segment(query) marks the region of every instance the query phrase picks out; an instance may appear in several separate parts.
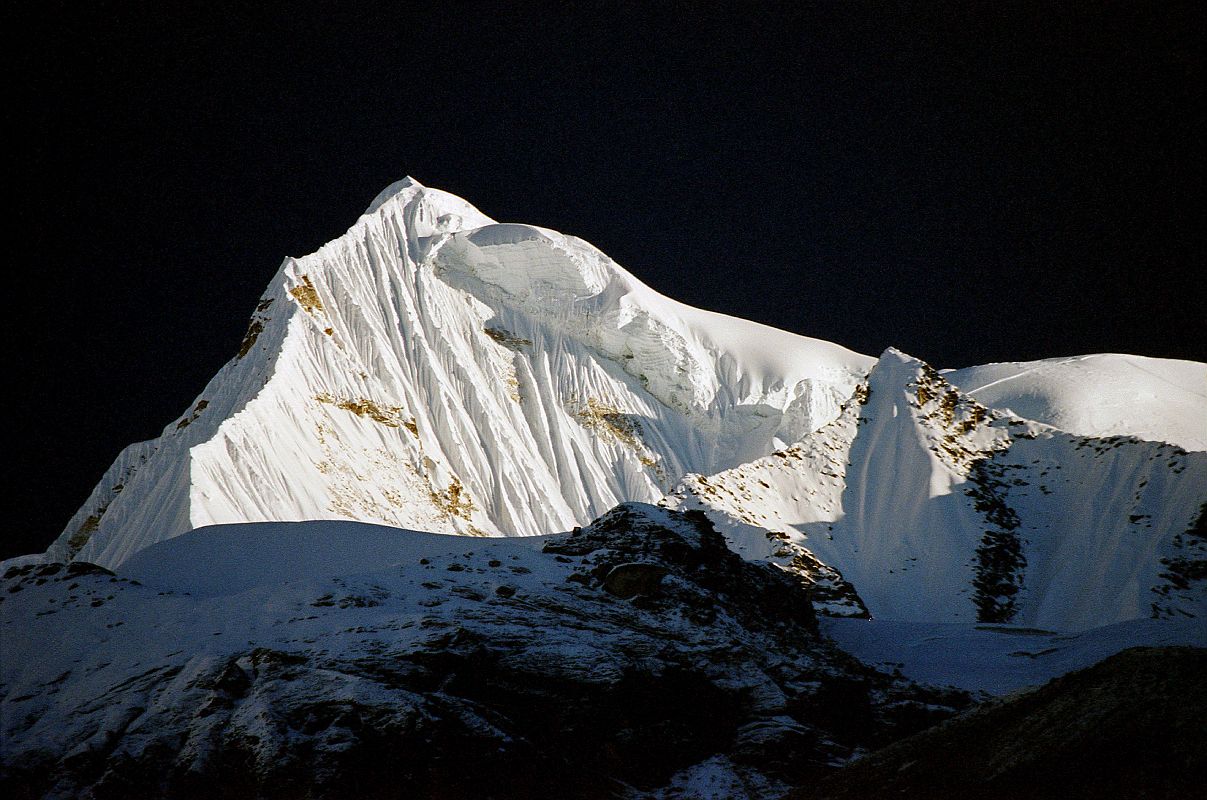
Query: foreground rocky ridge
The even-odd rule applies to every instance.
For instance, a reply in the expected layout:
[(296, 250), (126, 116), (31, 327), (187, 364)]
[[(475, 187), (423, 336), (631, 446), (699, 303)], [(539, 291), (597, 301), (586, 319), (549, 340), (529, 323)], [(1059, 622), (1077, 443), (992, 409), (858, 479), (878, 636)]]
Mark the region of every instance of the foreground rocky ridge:
[[(156, 546), (118, 575), (86, 564), (33, 564), (7, 570), (1, 607), (7, 651), (2, 678), (3, 794), (12, 797), (295, 797), (631, 797), (770, 797), (967, 705), (965, 693), (924, 689), (863, 666), (820, 638), (806, 592), (792, 575), (738, 558), (703, 516), (629, 503), (571, 534), (533, 539), (471, 540), (340, 523), (271, 524), (205, 529)], [(346, 551), (351, 536), (377, 559), (392, 549), (396, 557), (367, 572)], [(182, 562), (199, 564), (186, 591), (157, 583)]]

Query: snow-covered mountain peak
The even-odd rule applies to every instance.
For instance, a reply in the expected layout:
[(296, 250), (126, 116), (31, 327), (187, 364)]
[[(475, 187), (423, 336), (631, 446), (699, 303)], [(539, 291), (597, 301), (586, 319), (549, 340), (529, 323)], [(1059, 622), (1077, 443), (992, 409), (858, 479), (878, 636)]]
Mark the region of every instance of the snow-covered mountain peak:
[(393, 198), (410, 190), (422, 189), (421, 184), (410, 176), (405, 177), (388, 185), (372, 200), (364, 213), (371, 214), (378, 210), (384, 203)]
[(880, 356), (877, 363), (882, 362), (886, 366), (893, 363), (912, 364), (922, 364), (921, 360), (917, 359), (893, 346), (887, 346)]
[[(160, 438), (125, 450), (46, 555), (115, 567), (152, 544), (199, 527), (244, 522), (343, 519), (446, 534), (531, 535), (568, 530), (629, 501), (704, 508), (744, 556), (770, 560), (815, 581), (820, 605), (832, 612), (914, 620), (1010, 621), (1073, 628), (1147, 614), (1193, 613), (1203, 602), (1196, 576), (1207, 539), (1187, 534), (1203, 503), (1205, 455), (1125, 435), (1136, 431), (1173, 442), (1200, 423), (1199, 364), (1103, 356), (941, 372), (892, 347), (875, 360), (834, 345), (684, 305), (658, 294), (583, 240), (534, 225), (495, 222), (463, 200), (408, 179), (394, 184), (340, 237), (307, 256), (286, 260), (259, 301), (239, 352)], [(1073, 430), (1115, 430), (1107, 437), (1076, 435), (1049, 426), (1067, 422)], [(1120, 399), (1152, 412), (1129, 421)], [(1033, 398), (1035, 422), (1020, 415)]]
[(454, 229), (465, 227), (478, 227), (493, 223), (493, 220), (484, 214), (466, 200), (448, 192), (425, 186), (410, 176), (406, 177), (389, 185), (377, 195), (365, 210), (364, 215), (371, 215), (392, 201), (404, 207), (421, 200), (428, 211), (435, 212), (429, 215), (434, 220), (449, 214), (461, 219), (462, 224), (456, 225)]
[[(5, 656), (0, 664), (0, 786), (29, 784), (46, 797), (189, 795), (220, 789), (341, 796), (348, 792), (533, 796), (780, 796), (792, 783), (964, 704), (967, 698), (870, 671), (834, 649), (823, 630), (902, 674), (1004, 692), (1069, 669), (1087, 654), (1139, 642), (1202, 642), (1207, 600), (1207, 453), (1182, 449), (1207, 440), (1207, 365), (1104, 355), (943, 371), (892, 347), (875, 360), (831, 344), (687, 306), (658, 294), (586, 241), (535, 225), (496, 222), (462, 199), (406, 178), (385, 189), (342, 236), (304, 257), (286, 259), (258, 302), (236, 354), (159, 438), (127, 447), (45, 555), (0, 564)], [(1079, 637), (1068, 633), (1125, 620), (1125, 625)]]
[(548, 533), (581, 524), (623, 501), (655, 502), (686, 472), (712, 473), (768, 453), (831, 421), (874, 361), (836, 345), (686, 306), (655, 293), (589, 243), (533, 225), (497, 223), (463, 200), (407, 178), (383, 191), (346, 233), (308, 256), (287, 259), (257, 305), (239, 352), (160, 438), (125, 450), (50, 551), (57, 558), (77, 557), (114, 567), (143, 547), (206, 524), (341, 518), (437, 532), (482, 535)]

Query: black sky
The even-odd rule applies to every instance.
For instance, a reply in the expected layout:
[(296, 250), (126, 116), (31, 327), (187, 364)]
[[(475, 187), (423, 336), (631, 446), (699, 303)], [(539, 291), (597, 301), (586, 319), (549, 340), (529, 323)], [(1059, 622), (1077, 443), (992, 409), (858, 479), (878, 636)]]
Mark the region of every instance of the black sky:
[(536, 6), (442, 3), (363, 12), (332, 3), (320, 14), (276, 13), (211, 3), (195, 14), (176, 4), (94, 3), (84, 12), (69, 4), (41, 3), (36, 18), (10, 18), (5, 129), (9, 132), (10, 280), (21, 279), (9, 340), (16, 363), (13, 526), (0, 555), (41, 549), (54, 537), (122, 446), (152, 436), (183, 410), (236, 349), (255, 301), (285, 255), (303, 255), (345, 230), (381, 188), (405, 174), (463, 196), (496, 219), (529, 222), (585, 237), (655, 288), (678, 299), (877, 354), (891, 344), (943, 367), (1104, 351), (1204, 359), (1201, 282), (1190, 275), (1203, 261), (1203, 12), (1199, 3), (1066, 4), (828, 4), (803, 6), (576, 4), (573, 14)]

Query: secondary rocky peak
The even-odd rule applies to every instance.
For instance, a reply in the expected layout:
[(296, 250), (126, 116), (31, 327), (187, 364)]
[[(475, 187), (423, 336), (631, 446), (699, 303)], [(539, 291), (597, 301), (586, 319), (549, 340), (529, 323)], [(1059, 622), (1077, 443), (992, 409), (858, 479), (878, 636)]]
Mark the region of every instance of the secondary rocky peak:
[(1010, 622), (1070, 631), (1142, 616), (1200, 615), (1205, 611), (1202, 581), (1184, 581), (1185, 563), (1205, 564), (1201, 540), (1190, 534), (1207, 482), (1207, 454), (1127, 436), (1081, 437), (979, 403), (927, 363), (890, 348), (836, 420), (789, 447), (714, 476), (689, 476), (671, 495), (676, 506), (705, 510), (734, 547), (753, 558), (765, 558), (810, 580), (825, 612), (843, 616), (869, 614), (887, 619)]

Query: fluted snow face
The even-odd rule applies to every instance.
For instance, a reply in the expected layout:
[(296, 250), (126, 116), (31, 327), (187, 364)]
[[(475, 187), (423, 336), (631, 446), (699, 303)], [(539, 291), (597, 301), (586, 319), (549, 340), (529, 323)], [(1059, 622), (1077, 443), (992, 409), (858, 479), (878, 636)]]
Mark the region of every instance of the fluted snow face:
[(497, 224), (461, 199), (407, 179), (386, 189), (346, 234), (307, 257), (286, 260), (259, 303), (239, 355), (218, 373), (183, 417), (169, 424), (159, 439), (127, 447), (48, 553), (55, 558), (74, 557), (113, 567), (148, 545), (200, 526), (219, 523), (344, 518), (437, 532), (477, 535), (519, 535), (559, 531), (587, 522), (622, 501), (658, 501), (686, 472), (713, 473), (764, 455), (830, 422), (874, 360), (834, 345), (684, 306), (651, 291), (592, 246), (576, 238), (528, 225)]

